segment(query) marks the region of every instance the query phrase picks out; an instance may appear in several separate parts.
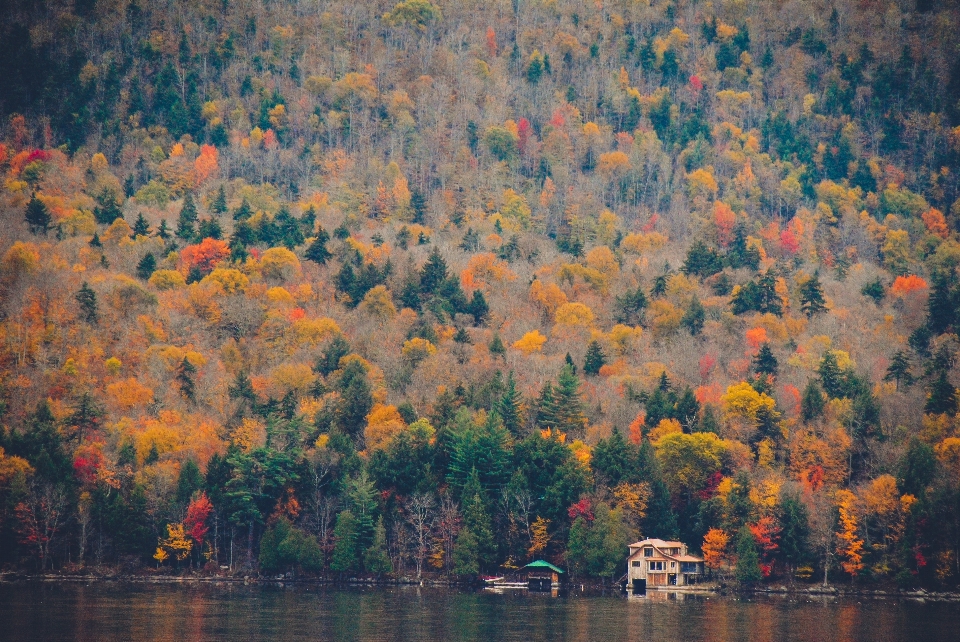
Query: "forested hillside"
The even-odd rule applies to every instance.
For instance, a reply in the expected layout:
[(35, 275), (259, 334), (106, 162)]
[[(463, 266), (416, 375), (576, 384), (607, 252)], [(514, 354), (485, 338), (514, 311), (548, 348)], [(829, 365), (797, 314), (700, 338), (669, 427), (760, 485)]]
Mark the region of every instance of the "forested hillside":
[(0, 563), (10, 569), (149, 568), (352, 574), (499, 574), (543, 557), (581, 576), (620, 577), (628, 543), (642, 537), (679, 538), (703, 553), (713, 572), (749, 583), (765, 578), (954, 585), (960, 580), (960, 431), (957, 356), (960, 346), (960, 3), (949, 1), (746, 2), (742, 0), (285, 1), (5, 0), (0, 40)]

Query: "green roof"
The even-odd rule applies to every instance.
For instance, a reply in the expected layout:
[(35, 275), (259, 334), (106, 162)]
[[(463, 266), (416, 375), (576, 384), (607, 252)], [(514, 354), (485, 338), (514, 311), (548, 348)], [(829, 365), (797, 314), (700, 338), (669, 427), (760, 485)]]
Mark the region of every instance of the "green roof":
[(542, 560), (537, 560), (525, 566), (524, 568), (547, 568), (557, 573), (563, 573), (564, 571), (546, 561)]

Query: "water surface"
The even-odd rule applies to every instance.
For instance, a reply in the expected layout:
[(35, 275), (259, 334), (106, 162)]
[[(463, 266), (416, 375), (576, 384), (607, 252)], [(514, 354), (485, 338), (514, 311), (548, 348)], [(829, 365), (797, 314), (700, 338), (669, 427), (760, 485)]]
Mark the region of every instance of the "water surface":
[(960, 640), (960, 608), (956, 604), (926, 603), (893, 600), (769, 597), (753, 599), (654, 594), (642, 599), (616, 595), (555, 597), (514, 592), (500, 594), (414, 587), (362, 589), (263, 586), (157, 585), (111, 583), (75, 584), (0, 583), (0, 641), (151, 642), (313, 640), (437, 642), (479, 640), (533, 641), (538, 640), (691, 642), (696, 641), (865, 641), (890, 642)]

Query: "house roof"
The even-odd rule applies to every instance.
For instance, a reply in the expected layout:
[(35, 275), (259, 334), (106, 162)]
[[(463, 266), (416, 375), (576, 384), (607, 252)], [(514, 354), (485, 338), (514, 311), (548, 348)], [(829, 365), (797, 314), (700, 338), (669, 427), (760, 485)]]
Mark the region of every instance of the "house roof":
[(650, 545), (658, 548), (673, 547), (683, 547), (684, 543), (677, 541), (667, 541), (659, 539), (651, 538), (634, 543), (629, 545), (629, 548), (635, 548)]
[(525, 566), (524, 568), (546, 568), (551, 570), (557, 573), (561, 573), (565, 572), (552, 564), (543, 560), (537, 560)]
[(705, 560), (702, 558), (690, 555), (681, 555), (675, 557), (676, 560), (682, 562), (694, 562), (699, 563)]

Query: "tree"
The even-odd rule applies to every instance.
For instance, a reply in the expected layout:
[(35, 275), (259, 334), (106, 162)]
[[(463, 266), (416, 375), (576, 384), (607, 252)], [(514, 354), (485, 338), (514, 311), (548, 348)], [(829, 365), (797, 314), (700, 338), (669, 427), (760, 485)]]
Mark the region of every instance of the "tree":
[(153, 253), (148, 252), (141, 258), (136, 267), (136, 273), (137, 277), (144, 281), (149, 280), (150, 276), (155, 272), (157, 263)]
[(177, 368), (176, 381), (179, 387), (181, 395), (190, 402), (196, 401), (196, 395), (194, 377), (197, 371), (196, 367), (192, 364), (188, 358), (184, 356)]
[(489, 314), (489, 306), (481, 290), (477, 289), (474, 292), (471, 300), (467, 307), (467, 313), (474, 317), (474, 324), (477, 326), (483, 326)]
[(884, 381), (896, 380), (896, 391), (900, 391), (901, 382), (908, 387), (913, 383), (914, 379), (910, 370), (910, 364), (908, 358), (903, 350), (898, 350), (893, 357), (884, 377)]
[(210, 211), (219, 216), (227, 212), (227, 202), (224, 188), (222, 184), (218, 189), (218, 190), (210, 206)]
[(855, 510), (856, 496), (848, 490), (837, 490), (838, 524), (840, 530), (836, 533), (837, 541), (836, 552), (840, 560), (841, 568), (851, 576), (855, 578), (863, 567), (862, 558), (863, 541), (859, 536), (859, 526)]
[(772, 352), (768, 343), (764, 343), (760, 348), (753, 360), (753, 368), (755, 373), (762, 375), (776, 376), (778, 369), (778, 361)]
[(586, 427), (587, 421), (583, 408), (580, 392), (580, 380), (574, 372), (572, 367), (568, 364), (562, 370), (557, 380), (557, 384), (552, 390), (552, 402), (550, 410), (554, 420), (553, 427), (560, 431), (574, 435), (582, 435)]
[(958, 409), (957, 390), (949, 380), (947, 374), (947, 370), (940, 370), (935, 377), (928, 388), (928, 393), (924, 408), (924, 412), (931, 414), (944, 414), (955, 415)]
[(717, 251), (707, 246), (703, 241), (698, 239), (691, 246), (688, 251), (687, 256), (681, 269), (684, 274), (694, 275), (704, 279), (723, 271), (723, 258)]
[(743, 525), (737, 535), (736, 547), (737, 559), (735, 567), (735, 576), (738, 582), (747, 585), (754, 584), (762, 580), (759, 556), (754, 535), (749, 526)]
[(364, 554), (364, 567), (367, 572), (373, 573), (379, 575), (383, 573), (388, 573), (392, 571), (392, 565), (388, 556), (386, 530), (384, 524), (382, 515), (377, 521), (374, 531), (373, 543), (368, 547)]
[(99, 319), (98, 307), (96, 294), (89, 286), (85, 280), (75, 297), (80, 309), (79, 312), (80, 319), (91, 325), (96, 325)]
[(131, 236), (135, 240), (138, 236), (147, 237), (150, 235), (150, 228), (148, 223), (142, 212), (140, 212), (135, 222)]
[(488, 346), (488, 349), (492, 355), (499, 356), (505, 359), (506, 349), (498, 333), (494, 333), (493, 338)]
[(46, 234), (51, 224), (52, 218), (45, 204), (33, 194), (27, 205), (25, 213), (25, 220), (30, 227), (33, 234), (41, 233)]
[(591, 340), (587, 348), (584, 365), (584, 372), (586, 375), (595, 376), (599, 374), (600, 370), (606, 362), (605, 356), (598, 341)]
[(187, 242), (192, 242), (197, 238), (196, 225), (198, 218), (198, 213), (191, 193), (187, 192), (178, 217), (177, 227), (175, 233), (177, 237)]
[(325, 245), (329, 240), (329, 235), (321, 225), (314, 240), (307, 249), (304, 255), (305, 258), (318, 264), (325, 264), (333, 256)]
[(808, 558), (809, 520), (806, 507), (797, 495), (782, 492), (777, 511), (777, 520), (781, 527), (779, 546), (780, 555), (789, 568), (794, 569), (805, 562)]
[(342, 574), (356, 570), (358, 560), (357, 541), (357, 519), (348, 508), (338, 515), (333, 535), (335, 543), (330, 563), (330, 568)]
[(705, 323), (705, 310), (698, 297), (694, 296), (691, 301), (681, 320), (681, 325), (687, 328), (691, 335), (695, 336), (699, 335), (702, 330)]
[(703, 554), (705, 567), (718, 574), (728, 565), (728, 555), (727, 550), (729, 537), (724, 530), (716, 528), (710, 528), (704, 538), (703, 544), (701, 548)]
[(498, 401), (495, 409), (501, 420), (504, 427), (515, 437), (519, 437), (523, 423), (523, 416), (522, 395), (517, 389), (513, 371), (508, 374), (506, 389), (501, 397)]
[(826, 309), (822, 286), (819, 279), (819, 273), (815, 271), (814, 275), (804, 282), (800, 289), (800, 293), (801, 309), (808, 318), (810, 318)]
[(860, 293), (873, 300), (875, 304), (879, 305), (885, 297), (885, 289), (879, 277), (877, 279), (864, 285)]

